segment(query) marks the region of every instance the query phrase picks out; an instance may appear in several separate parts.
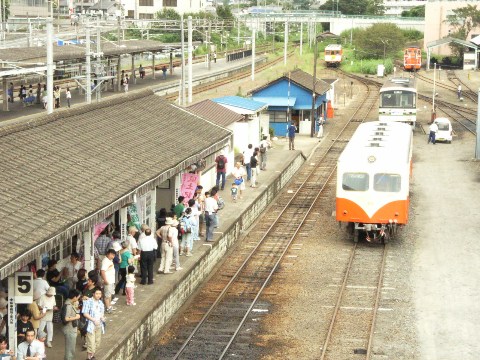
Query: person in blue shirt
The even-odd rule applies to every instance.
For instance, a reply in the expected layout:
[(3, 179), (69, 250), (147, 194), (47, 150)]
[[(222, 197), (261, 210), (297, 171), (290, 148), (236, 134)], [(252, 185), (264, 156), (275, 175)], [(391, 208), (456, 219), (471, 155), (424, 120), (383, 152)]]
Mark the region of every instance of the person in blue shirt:
[(295, 150), (294, 148), (294, 144), (296, 129), (296, 125), (295, 127), (293, 120), (288, 127), (287, 132), (289, 140), (289, 150)]

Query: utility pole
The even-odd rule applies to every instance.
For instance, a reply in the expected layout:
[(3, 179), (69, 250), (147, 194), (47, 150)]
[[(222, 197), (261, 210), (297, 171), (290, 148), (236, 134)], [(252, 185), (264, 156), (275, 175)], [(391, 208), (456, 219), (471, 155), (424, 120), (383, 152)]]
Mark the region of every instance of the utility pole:
[(192, 97), (193, 76), (192, 57), (192, 43), (193, 35), (192, 20), (192, 16), (188, 16), (188, 46), (187, 44), (188, 50), (188, 103), (191, 104), (193, 100)]
[(85, 63), (86, 71), (86, 103), (89, 104), (91, 103), (91, 48), (90, 50), (91, 45), (90, 32), (91, 28), (90, 26), (88, 17), (87, 16), (85, 29), (86, 37), (86, 65)]
[(185, 61), (184, 34), (185, 36), (184, 29), (184, 22), (183, 13), (181, 16), (181, 27), (180, 25), (181, 31), (181, 61), (182, 65), (181, 72), (181, 105), (184, 106), (186, 105), (185, 76)]
[(252, 65), (251, 80), (254, 81), (255, 77), (255, 44), (256, 30), (254, 27), (252, 30)]
[(54, 67), (53, 62), (53, 13), (49, 11), (49, 15), (46, 20), (47, 40), (46, 38), (47, 48), (47, 89), (46, 93), (47, 97), (47, 113), (49, 114), (53, 113), (53, 85), (54, 87), (53, 78)]
[(303, 51), (303, 20), (300, 24), (300, 55), (302, 55)]
[(476, 143), (475, 156), (476, 160), (480, 160), (480, 136), (479, 138), (480, 130), (480, 89), (478, 90), (477, 101), (478, 105), (477, 110), (476, 132)]
[(284, 44), (284, 64), (286, 67), (287, 63), (287, 54), (288, 36), (288, 21), (286, 21), (285, 23), (285, 27)]
[(212, 69), (211, 68), (211, 41), (210, 43), (211, 35), (211, 21), (209, 21), (208, 24), (207, 42), (208, 49), (207, 50), (208, 70)]
[(315, 106), (316, 88), (315, 90), (316, 84), (317, 60), (318, 44), (318, 40), (319, 39), (315, 38), (314, 53), (314, 60), (313, 77), (312, 98), (312, 104), (310, 120), (311, 120), (311, 132), (310, 136), (314, 138), (315, 130), (315, 115), (314, 117), (315, 110)]

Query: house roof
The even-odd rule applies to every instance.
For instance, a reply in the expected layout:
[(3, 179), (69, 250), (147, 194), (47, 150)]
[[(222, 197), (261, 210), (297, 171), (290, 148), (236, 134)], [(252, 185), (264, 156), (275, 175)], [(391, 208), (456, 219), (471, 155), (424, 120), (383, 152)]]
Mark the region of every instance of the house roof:
[(235, 122), (244, 120), (244, 116), (233, 111), (211, 100), (208, 99), (190, 106), (186, 109), (218, 125), (225, 127)]
[[(307, 90), (312, 93), (313, 89), (313, 76), (307, 73), (300, 69), (296, 69), (290, 73), (282, 76), (258, 88), (249, 91), (249, 94), (254, 94), (275, 84), (281, 81), (290, 79), (290, 81)], [(330, 88), (330, 84), (323, 80), (317, 78), (315, 84), (315, 91), (316, 95), (322, 95), (326, 93)]]
[(239, 108), (244, 109), (251, 111), (259, 111), (262, 109), (267, 107), (267, 104), (237, 96), (226, 96), (224, 97), (212, 99), (216, 103), (225, 105)]
[(25, 264), (58, 245), (63, 240), (88, 229), (122, 207), (134, 201), (135, 194), (140, 196), (151, 190), (195, 162), (215, 152), (231, 142), (231, 132), (210, 122), (201, 119), (197, 116), (164, 100), (148, 89), (112, 97), (98, 103), (57, 111), (51, 114), (0, 123), (0, 151), (2, 158), (0, 165), (0, 216), (2, 223), (0, 230), (0, 245), (2, 252), (0, 259), (0, 278), (4, 278)]

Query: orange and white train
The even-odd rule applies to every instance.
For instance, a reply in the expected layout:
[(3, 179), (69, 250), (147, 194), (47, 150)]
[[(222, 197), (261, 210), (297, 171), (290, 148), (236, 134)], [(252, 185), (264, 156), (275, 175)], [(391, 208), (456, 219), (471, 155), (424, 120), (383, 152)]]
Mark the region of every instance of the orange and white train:
[(407, 70), (411, 70), (413, 71), (418, 70), (421, 68), (422, 60), (422, 55), (421, 50), (419, 47), (411, 46), (413, 47), (409, 47), (404, 50), (404, 69)]
[(336, 208), (336, 220), (345, 223), (353, 235), (353, 241), (358, 242), (359, 238), (364, 238), (368, 241), (385, 243), (395, 235), (398, 227), (408, 223), (409, 205), (410, 200), (409, 191), (409, 185), (412, 168), (412, 129), (408, 124), (396, 122), (382, 122), (376, 121), (361, 124), (356, 131), (340, 156), (337, 165)]
[(343, 53), (342, 46), (338, 44), (330, 44), (325, 47), (325, 58), (326, 66), (338, 67), (341, 63), (343, 58)]

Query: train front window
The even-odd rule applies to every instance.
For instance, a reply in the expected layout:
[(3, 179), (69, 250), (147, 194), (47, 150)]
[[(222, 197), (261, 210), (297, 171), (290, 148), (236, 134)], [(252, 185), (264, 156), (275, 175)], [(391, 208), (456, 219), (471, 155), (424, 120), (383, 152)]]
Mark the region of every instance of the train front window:
[(350, 191), (367, 191), (369, 187), (369, 175), (366, 173), (344, 173), (343, 175), (342, 186), (343, 190)]
[(406, 92), (399, 90), (394, 90), (390, 91), (386, 91), (381, 93), (380, 100), (380, 107), (395, 108), (416, 108), (415, 99), (415, 94), (412, 92)]
[(399, 192), (401, 188), (401, 176), (397, 174), (391, 174), (379, 173), (374, 175), (374, 190), (380, 192)]

